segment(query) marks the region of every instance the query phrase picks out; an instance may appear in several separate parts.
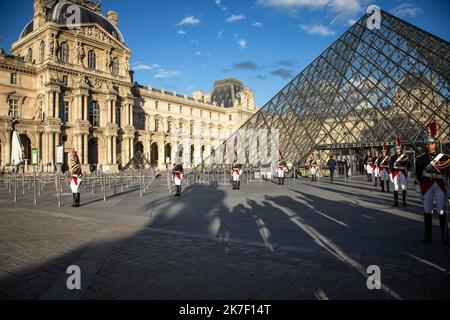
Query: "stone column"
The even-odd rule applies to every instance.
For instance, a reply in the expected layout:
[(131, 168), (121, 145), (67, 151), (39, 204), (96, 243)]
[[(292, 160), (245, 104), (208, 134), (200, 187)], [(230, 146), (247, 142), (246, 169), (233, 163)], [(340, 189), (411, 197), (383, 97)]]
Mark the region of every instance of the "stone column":
[(77, 98), (77, 110), (76, 115), (77, 113), (76, 120), (83, 120), (83, 109), (82, 111), (83, 105), (83, 99), (84, 99), (83, 95), (79, 95)]
[(116, 106), (117, 102), (114, 100), (112, 100), (111, 103), (112, 107), (111, 105), (112, 119), (113, 120), (112, 123), (115, 124), (116, 122)]
[(105, 149), (104, 147), (105, 157), (104, 155), (105, 165), (110, 164), (110, 140), (108, 135), (105, 135), (104, 139), (105, 143)]
[(50, 152), (50, 163), (55, 164), (55, 135), (54, 131), (51, 131), (49, 135), (50, 137), (50, 144), (49, 142), (50, 148), (49, 147)]
[(129, 138), (130, 151), (129, 162), (134, 156), (134, 142), (133, 138)]
[(88, 164), (88, 134), (84, 134), (84, 145), (83, 160), (83, 164)]
[(47, 109), (45, 113), (46, 118), (51, 117), (52, 117), (53, 99), (53, 93), (52, 91), (48, 91), (47, 94)]
[(160, 168), (165, 167), (165, 143), (163, 140), (162, 143), (158, 144), (158, 164)]
[(106, 101), (106, 118), (105, 125), (109, 123), (110, 123), (111, 119), (111, 101), (112, 100), (108, 99)]
[(4, 146), (4, 156), (5, 154), (4, 161), (4, 165), (10, 165), (11, 163), (11, 142), (12, 144), (11, 137), (11, 132), (8, 130), (6, 130), (6, 143)]
[(56, 91), (55, 94), (55, 109), (54, 107), (55, 113), (54, 118), (60, 118), (60, 92)]
[(112, 163), (115, 165), (117, 162), (116, 156), (117, 150), (116, 152), (117, 146), (116, 147), (117, 141), (117, 137), (115, 136), (113, 136), (112, 141), (113, 156)]
[(84, 111), (84, 115), (83, 120), (85, 121), (89, 121), (88, 106), (88, 97), (87, 95), (83, 95), (84, 103), (83, 109)]

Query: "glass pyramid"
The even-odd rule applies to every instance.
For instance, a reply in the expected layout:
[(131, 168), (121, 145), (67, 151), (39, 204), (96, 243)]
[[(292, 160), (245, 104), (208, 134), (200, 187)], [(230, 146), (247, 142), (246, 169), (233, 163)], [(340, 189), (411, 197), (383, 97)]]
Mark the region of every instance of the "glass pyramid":
[(438, 136), (444, 152), (450, 152), (449, 125), (449, 98), (450, 56), (449, 43), (381, 10), (381, 28), (370, 30), (367, 26), (368, 14), (362, 17), (267, 103), (222, 145), (218, 147), (209, 163), (231, 163), (236, 150), (240, 164), (264, 164), (277, 159), (279, 149), (290, 163), (304, 163), (314, 150), (358, 146), (370, 146), (381, 147), (385, 142), (392, 145), (399, 136), (404, 146), (415, 148), (421, 144), (427, 135), (426, 125), (434, 120), (438, 127)]

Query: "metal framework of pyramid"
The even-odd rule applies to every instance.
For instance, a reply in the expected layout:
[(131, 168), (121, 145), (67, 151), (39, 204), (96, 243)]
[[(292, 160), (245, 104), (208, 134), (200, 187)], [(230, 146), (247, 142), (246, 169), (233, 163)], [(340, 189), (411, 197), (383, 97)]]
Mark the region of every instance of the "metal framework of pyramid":
[[(245, 157), (259, 150), (248, 150), (252, 144), (244, 132), (253, 130), (259, 132), (264, 129), (269, 132), (267, 140), (273, 139), (273, 132), (278, 131), (277, 146), (287, 160), (295, 162), (305, 161), (314, 149), (334, 145), (356, 144), (360, 143), (381, 146), (384, 142), (391, 143), (399, 136), (404, 145), (416, 146), (421, 144), (427, 135), (426, 125), (433, 120), (438, 124), (438, 137), (442, 143), (445, 152), (449, 152), (449, 125), (450, 113), (449, 98), (450, 56), (449, 43), (398, 18), (382, 11), (381, 29), (369, 30), (366, 25), (368, 16), (363, 16), (308, 66), (268, 102), (236, 132), (228, 138), (228, 149), (236, 149), (240, 143), (245, 144)], [(232, 150), (222, 150), (224, 155)], [(226, 148), (225, 144), (219, 148)]]

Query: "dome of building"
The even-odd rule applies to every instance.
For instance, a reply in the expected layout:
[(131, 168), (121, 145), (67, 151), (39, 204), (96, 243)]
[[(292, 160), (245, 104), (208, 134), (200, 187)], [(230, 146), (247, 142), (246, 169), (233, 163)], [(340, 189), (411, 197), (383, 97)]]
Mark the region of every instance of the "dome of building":
[[(97, 24), (116, 39), (122, 43), (125, 43), (122, 35), (118, 28), (109, 20), (98, 12), (77, 3), (77, 1), (72, 1), (64, 0), (56, 3), (50, 8), (46, 14), (46, 21), (51, 21), (56, 23), (63, 27), (69, 27), (72, 25), (67, 23), (67, 15), (73, 12), (70, 7), (75, 4), (80, 8), (80, 18), (79, 25)], [(23, 30), (20, 36), (22, 38), (34, 31), (33, 28), (33, 21), (31, 21)]]

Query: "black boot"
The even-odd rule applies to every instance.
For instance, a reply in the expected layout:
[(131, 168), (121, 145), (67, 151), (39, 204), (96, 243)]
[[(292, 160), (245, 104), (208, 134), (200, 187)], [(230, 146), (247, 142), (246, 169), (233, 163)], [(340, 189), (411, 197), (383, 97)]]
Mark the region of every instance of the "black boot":
[(428, 243), (432, 242), (432, 214), (430, 214), (424, 213), (424, 217), (425, 233), (424, 238), (421, 242)]
[(384, 186), (385, 182), (386, 181), (380, 180), (381, 190), (384, 194), (385, 190), (385, 184)]
[(278, 178), (278, 185), (281, 185), (281, 178)]
[(76, 207), (76, 193), (73, 193), (73, 200), (72, 207)]
[(181, 196), (181, 186), (182, 185), (178, 186), (178, 196)]
[(237, 181), (237, 189), (240, 190), (240, 181), (241, 180)]
[(445, 214), (439, 215), (440, 226), (441, 232), (441, 237), (442, 243), (447, 244), (448, 244), (448, 228), (447, 213), (443, 213)]
[(394, 202), (393, 207), (397, 207), (398, 205), (398, 191), (394, 191)]
[(283, 176), (282, 181), (282, 185), (286, 184), (284, 183), (285, 179)]
[(75, 207), (79, 207), (80, 205), (80, 193), (77, 193), (75, 197)]
[(403, 207), (407, 207), (406, 196), (407, 192), (408, 191), (404, 190), (402, 192)]
[(389, 180), (387, 180), (386, 183), (387, 189), (387, 193), (391, 193), (390, 192)]
[(375, 184), (373, 185), (378, 186), (378, 177), (375, 177)]
[(367, 182), (370, 182), (370, 176), (371, 175), (367, 174)]

